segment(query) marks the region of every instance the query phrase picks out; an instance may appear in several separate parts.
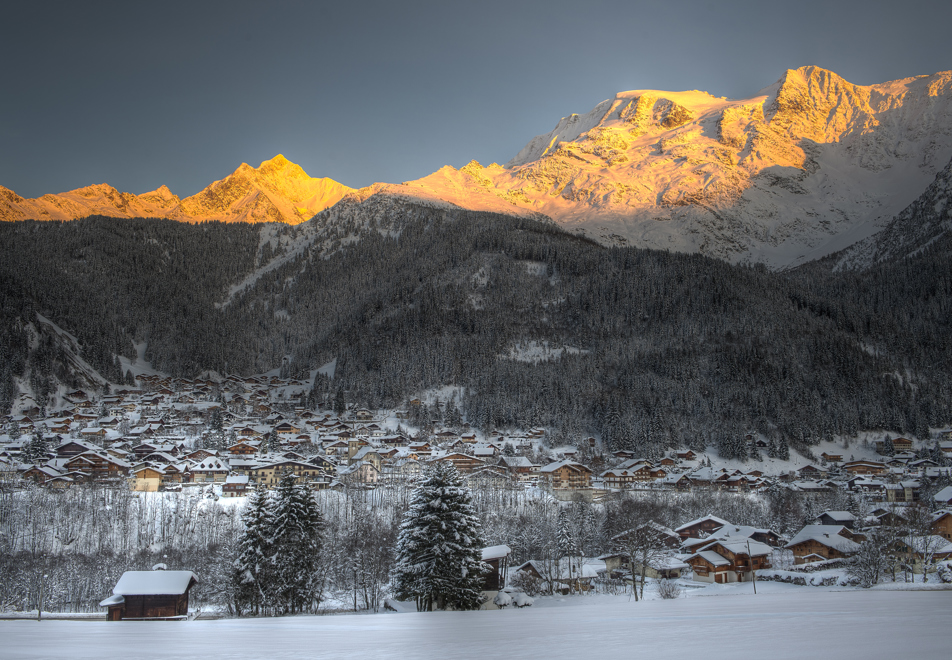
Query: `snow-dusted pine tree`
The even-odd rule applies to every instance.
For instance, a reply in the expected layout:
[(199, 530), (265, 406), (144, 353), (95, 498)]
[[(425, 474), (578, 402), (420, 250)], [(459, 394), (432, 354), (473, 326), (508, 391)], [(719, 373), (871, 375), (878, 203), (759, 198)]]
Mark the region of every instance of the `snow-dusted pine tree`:
[(239, 540), (233, 578), (234, 584), (234, 603), (236, 612), (240, 615), (247, 610), (257, 615), (268, 609), (272, 600), (271, 591), (273, 586), (272, 569), (274, 522), (271, 500), (267, 492), (255, 491), (249, 497), (242, 515), (244, 530)]
[(455, 467), (451, 463), (437, 462), (428, 472), (412, 494), (409, 508), (402, 523), (396, 547), (396, 564), (392, 576), (395, 597), (402, 600), (415, 599), (418, 610), (448, 609), (461, 610), (477, 609), (482, 603), (481, 589), (482, 577), (488, 566), (481, 561), (482, 536), (480, 522), (472, 504), (470, 492), (464, 485)]
[(273, 566), (277, 606), (280, 611), (292, 614), (308, 610), (317, 605), (322, 594), (323, 580), (320, 570), (323, 533), (325, 525), (316, 501), (307, 485), (297, 483), (296, 475), (288, 474), (281, 479), (276, 490), (274, 503)]

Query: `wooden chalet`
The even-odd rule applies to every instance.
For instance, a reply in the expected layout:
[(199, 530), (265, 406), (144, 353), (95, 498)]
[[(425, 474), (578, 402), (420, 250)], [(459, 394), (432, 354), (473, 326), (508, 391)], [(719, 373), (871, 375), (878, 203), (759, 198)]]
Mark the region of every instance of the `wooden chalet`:
[(795, 564), (801, 564), (848, 557), (856, 553), (860, 547), (858, 541), (862, 540), (861, 536), (854, 535), (849, 529), (842, 525), (807, 525), (788, 543), (784, 547), (793, 551)]
[(554, 489), (572, 489), (591, 488), (592, 471), (587, 467), (579, 463), (569, 460), (563, 460), (543, 466), (539, 471), (540, 478), (550, 487)]
[(448, 462), (453, 464), (460, 473), (467, 473), (485, 467), (487, 462), (476, 457), (457, 452), (452, 452), (433, 460)]
[(931, 528), (932, 534), (941, 536), (947, 540), (952, 542), (952, 510), (941, 510), (933, 514), (933, 518), (931, 524)]
[(719, 583), (744, 582), (752, 580), (752, 571), (771, 568), (770, 559), (773, 548), (765, 544), (748, 539), (739, 539), (735, 540), (716, 540), (706, 545), (685, 561), (693, 568), (695, 580), (699, 581)]
[(888, 471), (888, 467), (883, 462), (864, 460), (849, 461), (843, 464), (843, 468), (849, 473), (853, 475), (875, 475), (882, 474)]
[(108, 608), (107, 621), (133, 620), (187, 620), (189, 591), (197, 582), (197, 577), (190, 571), (159, 571), (128, 571), (123, 574), (113, 590), (113, 595), (101, 602), (99, 606)]
[(729, 522), (712, 515), (709, 515), (685, 524), (673, 530), (683, 539), (694, 538), (701, 538), (709, 535), (719, 530), (723, 527), (730, 524)]

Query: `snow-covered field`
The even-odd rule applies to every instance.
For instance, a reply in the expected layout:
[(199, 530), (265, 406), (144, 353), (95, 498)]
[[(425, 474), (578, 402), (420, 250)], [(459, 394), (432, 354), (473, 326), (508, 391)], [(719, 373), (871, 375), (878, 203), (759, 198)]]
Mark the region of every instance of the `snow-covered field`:
[(141, 658), (289, 658), (429, 658), (450, 660), (458, 658), (611, 658), (797, 659), (952, 658), (952, 640), (949, 633), (952, 591), (828, 591), (823, 589), (787, 587), (762, 593), (719, 597), (631, 602), (625, 597), (542, 599), (538, 606), (522, 610), (388, 614), (360, 616), (308, 616), (283, 618), (180, 622), (0, 621), (0, 659), (137, 657)]

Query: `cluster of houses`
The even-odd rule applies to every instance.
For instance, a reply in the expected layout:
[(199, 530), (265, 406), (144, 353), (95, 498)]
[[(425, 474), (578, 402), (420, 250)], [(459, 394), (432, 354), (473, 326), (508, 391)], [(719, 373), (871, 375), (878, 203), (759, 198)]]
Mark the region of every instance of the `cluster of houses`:
[[(68, 393), (52, 415), (30, 407), (5, 420), (6, 435), (0, 435), (0, 482), (27, 479), (54, 489), (90, 482), (127, 486), (140, 491), (173, 490), (192, 485), (217, 485), (224, 497), (244, 495), (249, 488), (271, 488), (288, 472), (316, 490), (356, 484), (364, 487), (413, 481), (429, 461), (446, 461), (455, 465), (471, 485), (517, 486), (538, 481), (541, 466), (514, 451), (537, 449), (545, 433), (537, 429), (514, 437), (491, 434), (480, 442), (472, 430), (438, 430), (424, 439), (410, 438), (398, 424), (409, 413), (397, 410), (387, 422), (367, 410), (351, 410), (342, 415), (314, 412), (303, 407), (310, 384), (276, 377), (228, 378), (223, 382), (140, 376), (141, 388), (119, 388), (95, 401), (81, 391)], [(42, 440), (42, 451), (33, 450), (38, 438)]]
[[(774, 568), (775, 557), (792, 558), (794, 565), (814, 564), (814, 569), (833, 564), (832, 560), (846, 559), (857, 553), (866, 537), (862, 532), (870, 526), (885, 524), (897, 525), (895, 508), (875, 510), (865, 521), (857, 521), (854, 515), (845, 511), (827, 511), (789, 539), (771, 530), (735, 524), (711, 514), (671, 529), (654, 522), (644, 523), (652, 549), (646, 552), (635, 551), (634, 559), (625, 549), (592, 559), (566, 557), (550, 560), (531, 560), (513, 568), (511, 578), (517, 580), (520, 574), (531, 576), (554, 591), (564, 593), (589, 591), (597, 580), (613, 579), (633, 583), (632, 573), (655, 579), (676, 579), (690, 575), (694, 581), (720, 584), (754, 581), (758, 573)], [(898, 534), (892, 550), (896, 558), (904, 563), (915, 573), (931, 570), (935, 563), (952, 560), (952, 509), (943, 509), (933, 514), (932, 535)], [(637, 531), (630, 530), (615, 537), (613, 544), (620, 548), (626, 547), (625, 537)]]
[[(413, 481), (429, 461), (451, 461), (471, 486), (519, 487), (538, 484), (560, 499), (598, 500), (618, 491), (647, 488), (685, 490), (707, 488), (753, 492), (777, 485), (799, 492), (820, 493), (841, 489), (862, 493), (872, 502), (918, 502), (922, 485), (950, 472), (945, 465), (952, 456), (952, 433), (940, 439), (941, 461), (916, 456), (912, 442), (902, 437), (879, 443), (878, 450), (890, 454), (871, 459), (847, 460), (841, 455), (822, 453), (817, 462), (780, 475), (767, 475), (754, 462), (749, 469), (715, 468), (692, 450), (675, 451), (653, 460), (622, 450), (606, 457), (610, 466), (597, 472), (583, 457), (599, 454), (597, 440), (587, 437), (579, 446), (544, 449), (545, 431), (538, 428), (516, 436), (493, 433), (479, 436), (467, 428), (438, 430), (429, 435), (411, 437), (398, 425), (410, 412), (392, 411), (389, 417), (366, 410), (350, 410), (340, 415), (306, 408), (310, 382), (266, 376), (190, 380), (142, 374), (138, 387), (117, 388), (96, 400), (79, 390), (65, 394), (51, 413), (21, 400), (18, 414), (7, 418), (0, 439), (0, 482), (25, 478), (55, 489), (85, 482), (111, 483), (147, 491), (215, 484), (225, 496), (242, 496), (249, 488), (274, 486), (285, 473), (292, 473), (316, 490), (358, 484), (364, 487)], [(753, 450), (763, 440), (750, 436)], [(30, 448), (43, 438), (41, 452)]]

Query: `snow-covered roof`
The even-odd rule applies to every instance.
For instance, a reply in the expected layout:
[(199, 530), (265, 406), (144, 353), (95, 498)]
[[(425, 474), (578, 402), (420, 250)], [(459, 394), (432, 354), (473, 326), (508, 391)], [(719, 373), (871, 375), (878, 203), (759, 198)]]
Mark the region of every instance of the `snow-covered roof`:
[(499, 559), (508, 556), (512, 551), (510, 547), (506, 545), (498, 545), (489, 547), (483, 548), (481, 552), (483, 561), (487, 561), (495, 559)]
[(845, 529), (842, 525), (808, 525), (801, 529), (797, 534), (785, 547), (790, 548), (805, 541), (813, 540), (827, 547), (833, 548), (845, 553), (858, 551), (860, 546), (855, 542), (839, 534)]
[(122, 596), (135, 595), (178, 595), (186, 592), (192, 580), (198, 581), (193, 572), (189, 571), (128, 571), (123, 574), (113, 590), (113, 594)]
[(952, 486), (947, 486), (934, 495), (934, 500), (937, 502), (947, 502), (952, 501)]
[(739, 539), (718, 539), (711, 542), (706, 548), (710, 548), (715, 545), (719, 545), (736, 555), (741, 554), (753, 556), (771, 555), (773, 549), (770, 545), (748, 539)]
[(714, 566), (727, 565), (731, 564), (728, 560), (716, 552), (708, 550), (698, 552), (696, 555), (704, 559)]
[(832, 519), (841, 522), (846, 522), (855, 521), (856, 517), (848, 511), (826, 511), (819, 515), (821, 516), (826, 515)]
[(100, 607), (106, 607), (123, 604), (125, 600), (124, 596), (120, 595), (113, 595), (101, 601), (99, 604)]
[(730, 525), (728, 521), (712, 515), (708, 515), (682, 525), (674, 530), (675, 532), (679, 532), (693, 526), (706, 521), (711, 521), (722, 525)]

